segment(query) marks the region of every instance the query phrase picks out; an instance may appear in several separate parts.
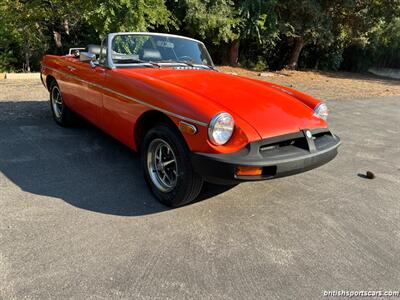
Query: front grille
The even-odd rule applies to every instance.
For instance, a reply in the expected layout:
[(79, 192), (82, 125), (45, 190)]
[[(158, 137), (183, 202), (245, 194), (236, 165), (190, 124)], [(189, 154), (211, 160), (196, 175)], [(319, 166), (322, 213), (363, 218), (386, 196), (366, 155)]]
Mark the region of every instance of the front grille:
[(259, 151), (263, 155), (267, 155), (274, 152), (279, 151), (281, 152), (287, 150), (296, 149), (308, 151), (312, 151), (313, 145), (314, 144), (316, 149), (319, 150), (326, 148), (328, 142), (328, 145), (332, 140), (332, 135), (330, 131), (326, 129), (317, 129), (315, 130), (311, 130), (312, 134), (312, 138), (308, 139), (303, 131), (296, 133), (286, 135), (265, 140), (260, 143)]
[(327, 131), (329, 132), (324, 132), (318, 133), (313, 136), (314, 142), (317, 150), (322, 150), (326, 148), (335, 144), (335, 139), (332, 139), (333, 136), (331, 132)]
[(296, 138), (283, 141), (277, 142), (270, 144), (263, 145), (260, 147), (260, 151), (268, 151), (276, 149), (281, 148), (292, 146), (300, 148), (305, 150), (309, 150), (308, 149), (307, 141), (305, 137), (299, 137), (301, 138)]

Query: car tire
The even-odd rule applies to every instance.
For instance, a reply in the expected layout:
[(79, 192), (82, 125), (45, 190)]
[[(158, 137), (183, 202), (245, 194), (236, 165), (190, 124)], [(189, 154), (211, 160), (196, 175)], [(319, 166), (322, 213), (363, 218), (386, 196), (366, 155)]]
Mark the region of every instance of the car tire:
[(74, 124), (76, 119), (75, 114), (68, 108), (63, 100), (62, 94), (60, 89), (55, 79), (50, 85), (50, 107), (52, 112), (53, 118), (58, 125), (65, 127), (70, 126)]
[(141, 148), (141, 160), (145, 179), (151, 191), (160, 202), (171, 207), (178, 207), (192, 202), (199, 194), (203, 184), (203, 180), (201, 176), (195, 172), (190, 160), (190, 152), (179, 131), (168, 124), (159, 124), (148, 131), (145, 135)]

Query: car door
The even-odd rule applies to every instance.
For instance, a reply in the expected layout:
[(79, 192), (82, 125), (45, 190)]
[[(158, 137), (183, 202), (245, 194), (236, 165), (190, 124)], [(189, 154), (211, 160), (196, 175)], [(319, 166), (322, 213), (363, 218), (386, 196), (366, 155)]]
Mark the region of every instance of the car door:
[(134, 148), (134, 126), (136, 121), (141, 114), (149, 108), (131, 99), (140, 97), (137, 92), (140, 90), (135, 81), (119, 74), (118, 74), (112, 70), (107, 70), (105, 83), (107, 90), (104, 91), (103, 98), (103, 118), (104, 130), (117, 139), (130, 147)]
[(81, 102), (80, 98), (82, 97), (82, 83), (79, 79), (77, 72), (76, 72), (79, 59), (75, 57), (65, 57), (65, 60), (61, 60), (61, 63), (58, 64), (58, 71), (60, 72), (58, 77), (57, 82), (61, 90), (64, 102), (68, 107), (74, 111), (79, 112), (79, 103)]
[(102, 127), (103, 88), (105, 75), (105, 68), (101, 66), (92, 67), (89, 63), (80, 61), (69, 67), (70, 71), (73, 76), (79, 83), (75, 88), (74, 92), (75, 94), (75, 101), (73, 109), (85, 118), (100, 127)]

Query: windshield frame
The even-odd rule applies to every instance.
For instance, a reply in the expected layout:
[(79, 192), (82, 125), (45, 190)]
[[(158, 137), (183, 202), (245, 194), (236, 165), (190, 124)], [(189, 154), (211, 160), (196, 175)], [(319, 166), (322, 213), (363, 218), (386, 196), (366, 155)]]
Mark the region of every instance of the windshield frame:
[[(142, 67), (140, 68), (152, 66), (152, 62), (124, 63), (125, 64), (118, 63), (114, 63), (112, 56), (112, 43), (114, 38), (118, 36), (125, 35), (150, 36), (162, 36), (167, 37), (184, 39), (192, 41), (202, 45), (206, 52), (211, 63), (211, 65), (197, 64), (192, 64), (195, 66), (206, 66), (212, 69), (216, 68), (213, 61), (204, 43), (198, 40), (191, 38), (183, 36), (162, 33), (142, 32), (120, 32), (116, 33), (109, 33), (107, 36), (107, 63), (108, 67), (112, 69), (117, 68), (135, 68)], [(185, 62), (161, 62), (160, 64), (167, 66), (168, 65), (185, 65)]]

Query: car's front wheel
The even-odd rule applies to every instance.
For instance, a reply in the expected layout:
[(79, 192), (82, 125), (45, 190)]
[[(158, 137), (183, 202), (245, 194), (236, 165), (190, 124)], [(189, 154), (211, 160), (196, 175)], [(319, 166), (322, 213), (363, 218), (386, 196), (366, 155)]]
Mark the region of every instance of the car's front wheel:
[(69, 110), (69, 109), (66, 105), (63, 99), (61, 91), (56, 81), (52, 81), (51, 85), (50, 86), (50, 105), (54, 120), (56, 121), (56, 123), (62, 126), (69, 126), (73, 124), (75, 120), (75, 116), (73, 112)]
[(142, 165), (146, 181), (150, 189), (160, 202), (172, 207), (180, 206), (193, 201), (198, 195), (201, 190), (203, 183), (201, 176), (194, 172), (190, 159), (188, 148), (177, 130), (168, 124), (161, 124), (148, 131), (144, 138), (141, 150)]

